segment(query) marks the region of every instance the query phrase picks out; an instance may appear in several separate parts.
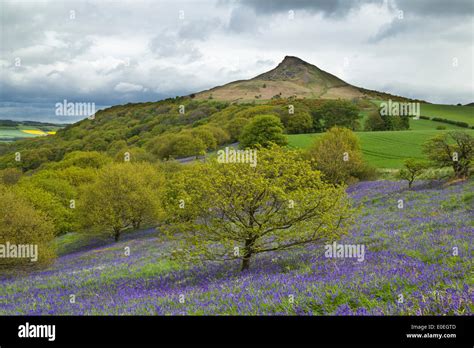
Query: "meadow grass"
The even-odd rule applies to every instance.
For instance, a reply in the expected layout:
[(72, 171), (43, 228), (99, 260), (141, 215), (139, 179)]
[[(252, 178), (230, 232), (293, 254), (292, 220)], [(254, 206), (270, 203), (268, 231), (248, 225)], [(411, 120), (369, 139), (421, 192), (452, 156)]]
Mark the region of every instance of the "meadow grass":
[(474, 126), (474, 107), (468, 106), (442, 105), (440, 104), (421, 104), (420, 109), (421, 116), (437, 117), (449, 119), (451, 120), (465, 122), (469, 124), (469, 126)]
[[(360, 140), (364, 159), (370, 164), (378, 168), (401, 168), (405, 159), (410, 158), (416, 158), (420, 159), (424, 158), (422, 151), (422, 144), (432, 137), (439, 134), (450, 130), (409, 130), (407, 131), (388, 131), (366, 132), (355, 132)], [(288, 135), (289, 146), (293, 148), (300, 148), (304, 149), (310, 147), (316, 138), (322, 135), (322, 133), (314, 133), (312, 134), (306, 134)], [(474, 136), (474, 130), (463, 129), (470, 134)], [(424, 122), (424, 120), (417, 120), (416, 122)]]

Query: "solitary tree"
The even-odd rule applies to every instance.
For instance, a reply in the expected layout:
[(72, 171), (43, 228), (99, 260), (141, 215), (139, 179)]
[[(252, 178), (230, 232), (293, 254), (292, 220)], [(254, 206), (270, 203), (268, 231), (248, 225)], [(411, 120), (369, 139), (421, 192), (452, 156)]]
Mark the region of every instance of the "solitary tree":
[(320, 170), (324, 174), (324, 178), (332, 183), (338, 184), (352, 181), (361, 176), (364, 172), (368, 172), (368, 166), (363, 162), (361, 149), (359, 141), (356, 135), (350, 130), (346, 128), (333, 127), (322, 136), (316, 139), (312, 147), (308, 149), (308, 154), (315, 164), (316, 169)]
[(425, 161), (411, 158), (404, 161), (404, 165), (405, 167), (400, 170), (399, 175), (400, 178), (408, 181), (408, 187), (411, 188), (413, 183), (416, 179), (418, 177), (427, 169), (430, 164)]
[(142, 223), (155, 221), (159, 215), (159, 190), (161, 186), (161, 177), (159, 173), (152, 165), (144, 163), (131, 163), (116, 163), (103, 167), (100, 171), (97, 179), (94, 183), (83, 188), (83, 192), (79, 200), (79, 210), (83, 226), (90, 228), (94, 232), (112, 234), (115, 240), (118, 241), (122, 232), (128, 228), (139, 229)]
[(344, 188), (323, 182), (319, 171), (312, 169), (309, 161), (302, 160), (297, 152), (275, 147), (258, 151), (258, 163), (255, 168), (246, 163), (219, 163), (215, 160), (205, 164), (197, 164), (191, 171), (185, 170), (170, 183), (166, 197), (166, 204), (169, 215), (168, 235), (175, 238), (178, 245), (175, 256), (182, 260), (225, 260), (240, 259), (242, 271), (248, 269), (252, 258), (260, 253), (290, 249), (313, 243), (320, 243), (334, 240), (347, 231), (348, 224), (343, 223), (352, 216), (352, 212)]
[(287, 144), (287, 140), (283, 132), (284, 127), (279, 118), (273, 115), (260, 115), (254, 117), (245, 127), (242, 132), (239, 139), (241, 148), (251, 148), (259, 146), (265, 147), (269, 147), (273, 144), (283, 146)]
[(464, 178), (469, 176), (470, 165), (474, 155), (474, 138), (466, 132), (459, 131), (447, 132), (449, 133), (440, 134), (428, 140), (423, 146), (423, 150), (430, 160), (441, 167), (446, 167), (451, 166), (454, 171), (455, 178)]

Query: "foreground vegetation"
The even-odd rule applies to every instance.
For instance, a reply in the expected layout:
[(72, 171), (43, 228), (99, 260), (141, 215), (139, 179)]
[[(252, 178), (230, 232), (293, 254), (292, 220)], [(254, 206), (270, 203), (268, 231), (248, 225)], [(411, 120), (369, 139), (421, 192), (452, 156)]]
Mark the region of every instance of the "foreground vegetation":
[[(114, 243), (110, 240), (84, 250), (62, 256), (49, 268), (21, 277), (3, 278), (0, 282), (0, 314), (76, 314), (161, 315), (202, 314), (327, 315), (473, 315), (471, 298), (473, 282), (469, 247), (473, 242), (474, 231), (471, 220), (473, 181), (447, 186), (417, 182), (413, 190), (407, 190), (405, 183), (382, 181), (360, 183), (347, 190), (355, 205), (363, 208), (363, 213), (340, 242), (367, 245), (365, 260), (359, 263), (356, 259), (326, 259), (322, 246), (302, 248), (284, 252), (270, 252), (257, 255), (251, 268), (241, 274), (238, 260), (221, 263), (208, 261), (201, 265), (187, 266), (171, 261), (168, 256), (178, 247), (161, 233), (153, 230), (126, 234), (121, 242)], [(407, 202), (403, 210), (397, 207), (399, 198)], [(128, 257), (125, 253), (126, 247), (131, 251)], [(71, 303), (71, 295), (75, 295), (75, 303)], [(74, 242), (68, 248), (74, 250)]]

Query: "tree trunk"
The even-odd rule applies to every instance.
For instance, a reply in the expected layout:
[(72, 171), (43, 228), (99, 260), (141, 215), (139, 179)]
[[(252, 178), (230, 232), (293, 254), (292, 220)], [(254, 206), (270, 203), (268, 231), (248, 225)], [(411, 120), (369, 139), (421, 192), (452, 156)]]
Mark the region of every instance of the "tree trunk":
[(244, 255), (242, 261), (241, 271), (243, 271), (249, 269), (250, 265), (250, 259), (252, 255), (251, 247), (252, 241), (251, 239), (246, 239), (245, 244)]
[(457, 162), (453, 162), (453, 168), (456, 179), (457, 177), (458, 179), (463, 177), (463, 169), (461, 165)]
[(118, 242), (120, 237), (120, 229), (114, 229), (114, 236), (115, 242)]
[(132, 225), (134, 230), (138, 230), (140, 228), (141, 222), (140, 220), (136, 221), (133, 221)]
[(245, 255), (242, 261), (241, 271), (245, 271), (245, 270), (249, 269), (250, 263), (250, 255), (249, 257), (245, 257)]

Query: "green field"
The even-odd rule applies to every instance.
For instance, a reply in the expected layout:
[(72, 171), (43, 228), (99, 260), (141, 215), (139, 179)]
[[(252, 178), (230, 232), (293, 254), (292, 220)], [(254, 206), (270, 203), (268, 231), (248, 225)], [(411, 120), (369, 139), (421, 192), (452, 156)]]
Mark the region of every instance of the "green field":
[(411, 119), (409, 120), (410, 124), (410, 130), (436, 130), (437, 127), (443, 127), (447, 130), (466, 130), (466, 128), (446, 123), (443, 123), (430, 120), (419, 119), (417, 120)]
[(35, 137), (36, 135), (24, 133), (20, 129), (11, 127), (0, 127), (0, 141), (10, 141), (21, 138), (31, 137)]
[[(378, 168), (402, 168), (403, 162), (406, 158), (424, 158), (422, 151), (422, 144), (430, 138), (436, 135), (448, 131), (438, 130), (410, 130), (408, 131), (400, 131), (358, 132), (356, 133), (360, 140), (364, 159), (369, 163)], [(316, 137), (321, 136), (321, 133), (313, 134), (288, 135), (289, 146), (296, 148), (306, 148), (310, 146)], [(474, 137), (474, 130), (466, 130), (470, 134)]]
[(421, 104), (420, 108), (420, 112), (422, 116), (436, 117), (444, 118), (457, 121), (465, 122), (469, 124), (470, 126), (474, 126), (474, 107), (468, 106), (442, 105), (440, 104)]
[[(426, 116), (431, 118), (436, 117), (443, 118), (455, 121), (466, 122), (470, 126), (474, 126), (474, 107), (470, 106), (442, 105), (444, 104), (428, 104), (422, 103), (420, 106), (420, 112), (421, 116)], [(385, 100), (371, 100), (376, 105), (381, 105), (379, 104)], [(444, 123), (436, 122), (437, 125), (447, 125)]]
[[(25, 124), (18, 122), (12, 125), (0, 125), (0, 142), (8, 142), (13, 141), (19, 139), (28, 138), (46, 135), (48, 131), (49, 132), (55, 132), (62, 127), (59, 126), (45, 125), (38, 126), (29, 124)], [(27, 133), (30, 131), (43, 133), (45, 134), (37, 134)]]

